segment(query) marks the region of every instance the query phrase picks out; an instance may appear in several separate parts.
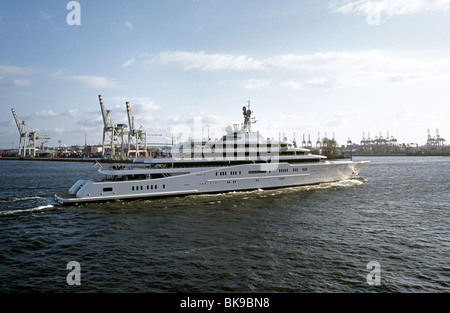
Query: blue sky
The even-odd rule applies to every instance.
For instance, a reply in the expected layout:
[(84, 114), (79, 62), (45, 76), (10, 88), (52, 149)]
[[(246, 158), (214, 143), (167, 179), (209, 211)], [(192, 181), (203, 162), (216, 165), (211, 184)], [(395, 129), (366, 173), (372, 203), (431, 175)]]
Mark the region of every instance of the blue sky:
[(18, 147), (18, 133), (10, 109), (14, 108), (20, 118), (26, 121), (28, 128), (52, 138), (48, 144), (52, 146), (80, 144), (97, 144), (101, 142), (103, 124), (97, 95), (102, 94), (106, 108), (110, 109), (115, 123), (127, 123), (125, 102), (129, 101), (138, 127), (142, 125), (147, 133), (187, 138), (195, 127), (194, 121), (200, 121), (205, 138), (208, 126), (213, 138), (220, 137), (226, 126), (242, 121), (242, 108), (250, 99), (257, 123), (254, 127), (264, 135), (276, 138), (283, 132), (291, 140), (295, 131), (298, 141), (305, 133), (315, 142), (319, 133), (331, 137), (333, 133), (340, 144), (345, 144), (348, 138), (359, 143), (363, 134), (386, 137), (387, 131), (401, 142), (426, 143), (428, 128), (434, 137), (436, 128), (444, 138), (450, 137), (450, 92), (450, 0), (324, 0), (320, 1), (278, 0), (181, 0), (79, 1), (81, 25), (68, 25), (66, 18), (71, 11), (66, 8), (69, 1), (55, 0), (29, 1), (1, 1), (0, 8), (0, 148)]

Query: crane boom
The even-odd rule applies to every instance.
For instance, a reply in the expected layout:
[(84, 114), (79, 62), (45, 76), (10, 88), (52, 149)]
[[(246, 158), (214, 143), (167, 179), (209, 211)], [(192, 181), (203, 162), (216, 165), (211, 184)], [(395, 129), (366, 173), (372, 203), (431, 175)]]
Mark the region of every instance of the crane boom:
[(18, 118), (15, 112), (14, 108), (11, 109), (11, 110), (16, 123), (18, 129), (20, 134), (22, 134), (23, 130)]
[(135, 131), (134, 124), (134, 117), (132, 117), (130, 107), (129, 102), (126, 102), (126, 104), (128, 120), (130, 127), (130, 132), (133, 136)]
[(100, 105), (103, 119), (104, 123), (104, 126), (106, 127), (110, 126), (108, 124), (107, 115), (103, 104), (102, 95), (98, 95)]

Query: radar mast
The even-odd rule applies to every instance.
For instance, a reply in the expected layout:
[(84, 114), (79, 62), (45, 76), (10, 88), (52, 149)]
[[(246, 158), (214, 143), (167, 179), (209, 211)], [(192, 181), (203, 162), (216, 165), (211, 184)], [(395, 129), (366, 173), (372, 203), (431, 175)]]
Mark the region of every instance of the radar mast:
[(249, 132), (251, 132), (251, 125), (252, 123), (251, 118), (251, 114), (253, 113), (250, 109), (250, 100), (248, 100), (248, 105), (246, 108), (244, 105), (243, 109), (244, 121), (244, 125), (243, 129)]

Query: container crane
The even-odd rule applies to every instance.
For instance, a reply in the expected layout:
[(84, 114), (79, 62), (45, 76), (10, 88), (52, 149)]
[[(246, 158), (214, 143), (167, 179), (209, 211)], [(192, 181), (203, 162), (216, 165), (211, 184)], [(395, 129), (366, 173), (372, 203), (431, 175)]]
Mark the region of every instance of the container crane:
[(46, 140), (45, 142), (52, 138), (46, 135), (38, 136), (36, 134), (33, 130), (28, 132), (25, 121), (20, 122), (13, 107), (11, 110), (16, 124), (20, 135), (19, 140), (19, 144), (18, 157), (30, 157), (34, 158), (36, 155), (36, 140)]
[(27, 144), (28, 134), (25, 121), (20, 122), (15, 112), (14, 108), (11, 109), (11, 110), (17, 126), (20, 135), (19, 140), (19, 145), (18, 156), (23, 158), (26, 154), (26, 150)]
[[(148, 156), (147, 145), (147, 135), (141, 126), (139, 129), (135, 129), (134, 116), (131, 115), (131, 111), (129, 102), (126, 102), (126, 106), (129, 125), (130, 125), (130, 129), (128, 133), (128, 151), (127, 155), (130, 156), (134, 154), (136, 158), (141, 155)], [(134, 143), (134, 149), (132, 148)]]
[(119, 154), (119, 158), (124, 159), (124, 142), (123, 138), (126, 132), (127, 124), (114, 124), (111, 114), (111, 110), (106, 110), (103, 103), (102, 95), (98, 95), (102, 115), (104, 123), (103, 133), (102, 148), (102, 157), (108, 157), (107, 150), (108, 148), (110, 152), (109, 157), (112, 159), (116, 157), (116, 148), (120, 149)]
[(440, 146), (444, 146), (446, 141), (446, 140), (439, 135), (439, 129), (436, 129), (436, 140), (438, 145)]
[(306, 147), (306, 143), (305, 134), (303, 134), (301, 147), (304, 148)]

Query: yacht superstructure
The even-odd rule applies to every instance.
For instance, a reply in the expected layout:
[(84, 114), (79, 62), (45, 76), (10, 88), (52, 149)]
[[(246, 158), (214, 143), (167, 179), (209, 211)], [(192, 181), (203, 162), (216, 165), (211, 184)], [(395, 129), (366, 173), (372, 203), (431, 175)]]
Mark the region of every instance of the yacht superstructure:
[(232, 191), (287, 187), (337, 181), (355, 177), (368, 162), (364, 161), (356, 162), (350, 160), (328, 161), (325, 156), (311, 154), (310, 150), (298, 147), (293, 143), (283, 140), (274, 140), (266, 139), (258, 132), (251, 131), (252, 113), (249, 102), (248, 107), (243, 107), (244, 122), (241, 127), (236, 128), (227, 127), (225, 135), (219, 140), (191, 140), (165, 149), (162, 156), (136, 159), (132, 164), (111, 165), (107, 167), (101, 166), (98, 172), (104, 176), (102, 181), (79, 180), (71, 187), (68, 193), (59, 193), (54, 196), (59, 203), (64, 204), (122, 199), (146, 198), (179, 195), (225, 192)]

